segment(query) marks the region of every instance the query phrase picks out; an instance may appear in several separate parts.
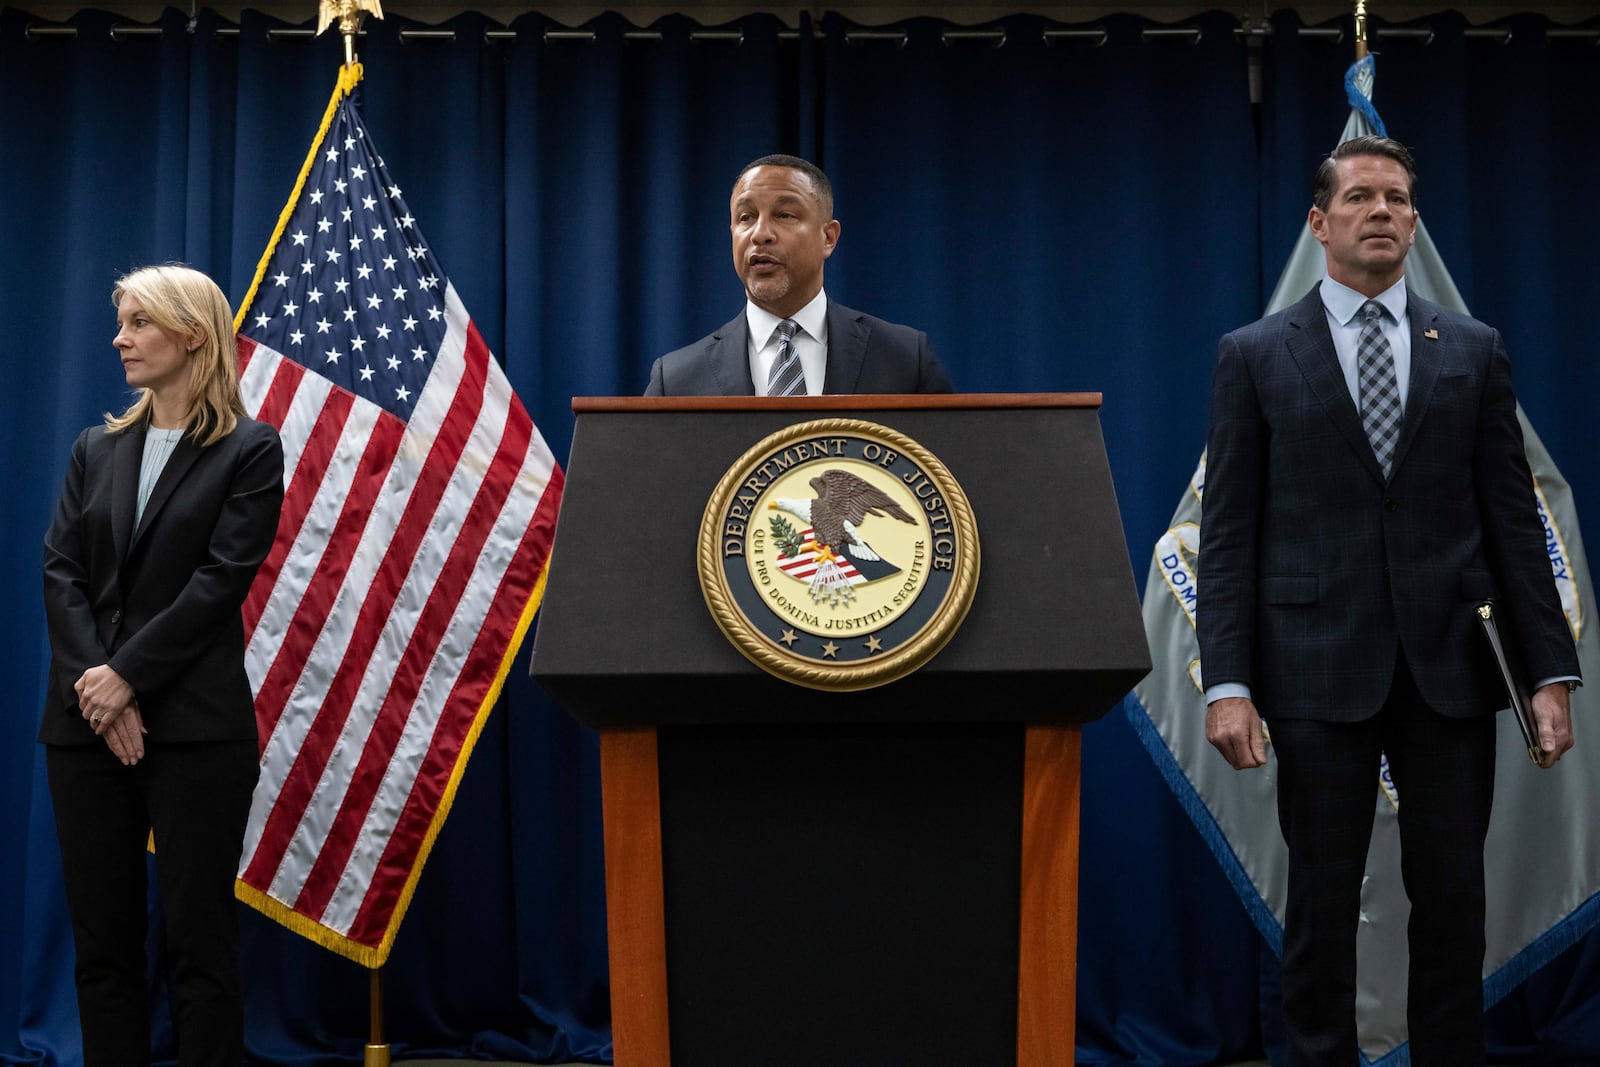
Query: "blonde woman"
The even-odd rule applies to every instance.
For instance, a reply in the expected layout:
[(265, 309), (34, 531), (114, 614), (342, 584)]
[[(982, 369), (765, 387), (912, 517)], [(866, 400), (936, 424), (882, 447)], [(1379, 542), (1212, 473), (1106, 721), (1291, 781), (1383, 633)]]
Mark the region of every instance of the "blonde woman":
[(118, 329), (113, 342), (136, 397), (127, 409), (80, 433), (44, 545), (44, 593), (52, 660), (41, 727), (76, 949), (76, 977), (85, 1064), (144, 1064), (151, 1057), (146, 956), (147, 842), (153, 833), (157, 890), (162, 900), (179, 1065), (242, 1063), (243, 1015), (237, 956), (233, 885), (258, 766), (257, 733), (245, 663), (241, 605), (274, 538), (283, 494), (283, 454), (276, 430), (247, 416), (238, 389), (232, 316), (225, 296), (208, 276), (184, 266), (164, 265), (132, 271), (113, 287)]

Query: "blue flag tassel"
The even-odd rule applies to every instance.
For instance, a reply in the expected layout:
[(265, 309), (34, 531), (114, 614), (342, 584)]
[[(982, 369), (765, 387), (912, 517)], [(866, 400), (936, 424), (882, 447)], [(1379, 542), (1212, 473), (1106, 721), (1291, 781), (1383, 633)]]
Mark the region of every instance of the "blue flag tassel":
[(1387, 137), (1386, 128), (1369, 97), (1362, 93), (1356, 83), (1357, 73), (1366, 72), (1370, 81), (1375, 65), (1375, 54), (1368, 54), (1354, 63), (1347, 69), (1344, 80), (1344, 84), (1347, 100), (1351, 108), (1361, 114), (1379, 137)]

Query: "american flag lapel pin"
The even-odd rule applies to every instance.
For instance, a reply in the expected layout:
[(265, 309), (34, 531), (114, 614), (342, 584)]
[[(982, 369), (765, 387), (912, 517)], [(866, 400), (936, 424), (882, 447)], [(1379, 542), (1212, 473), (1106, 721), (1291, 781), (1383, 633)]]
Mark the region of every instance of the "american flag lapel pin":
[(1425, 338), (1432, 340), (1439, 340), (1439, 335), (1437, 329), (1428, 329), (1424, 334)]

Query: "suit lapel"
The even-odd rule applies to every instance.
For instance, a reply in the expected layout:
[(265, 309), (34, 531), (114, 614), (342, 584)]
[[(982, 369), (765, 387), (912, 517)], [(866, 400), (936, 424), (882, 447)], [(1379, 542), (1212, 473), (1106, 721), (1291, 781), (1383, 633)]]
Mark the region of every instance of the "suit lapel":
[(1426, 334), (1429, 328), (1437, 325), (1437, 309), (1408, 292), (1407, 316), (1411, 335), (1410, 376), (1402, 424), (1393, 459), (1393, 470), (1398, 470), (1418, 432), (1427, 411), (1442, 365), (1442, 349), (1436, 328), (1431, 339)]
[(1289, 311), (1286, 346), (1316, 398), (1362, 463), (1380, 483), (1384, 479), (1337, 357), (1321, 296), (1320, 285)]
[(112, 436), (112, 533), (116, 556), (119, 561), (126, 559), (131, 546), (137, 501), (138, 481), (146, 429), (139, 427)]
[[(129, 548), (130, 553), (137, 548), (175, 489), (199, 457), (203, 450), (186, 435), (177, 444), (168, 459), (146, 503), (142, 518), (134, 532)], [(133, 471), (133, 483), (136, 490), (138, 477), (138, 464)], [(139, 453), (142, 458), (142, 446)]]
[(746, 314), (742, 310), (738, 316), (712, 335), (712, 340), (706, 351), (708, 365), (715, 380), (714, 387), (707, 395), (755, 395), (755, 389), (750, 370), (749, 347), (749, 329)]
[(823, 393), (833, 395), (855, 393), (865, 364), (870, 328), (863, 320), (861, 315), (830, 300), (827, 307), (826, 318), (828, 334)]

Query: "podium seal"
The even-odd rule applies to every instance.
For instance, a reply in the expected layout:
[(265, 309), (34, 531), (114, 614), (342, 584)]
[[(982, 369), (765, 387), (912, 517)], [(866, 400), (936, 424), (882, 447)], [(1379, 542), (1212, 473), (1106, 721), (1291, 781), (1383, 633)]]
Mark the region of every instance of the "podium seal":
[(716, 623), (740, 652), (768, 673), (793, 683), (821, 690), (852, 691), (887, 684), (923, 666), (950, 640), (966, 615), (975, 593), (980, 557), (976, 525), (964, 491), (940, 461), (921, 445), (895, 430), (864, 420), (834, 418), (804, 422), (774, 433), (748, 450), (722, 477), (707, 505), (699, 536), (697, 559), (701, 588)]

